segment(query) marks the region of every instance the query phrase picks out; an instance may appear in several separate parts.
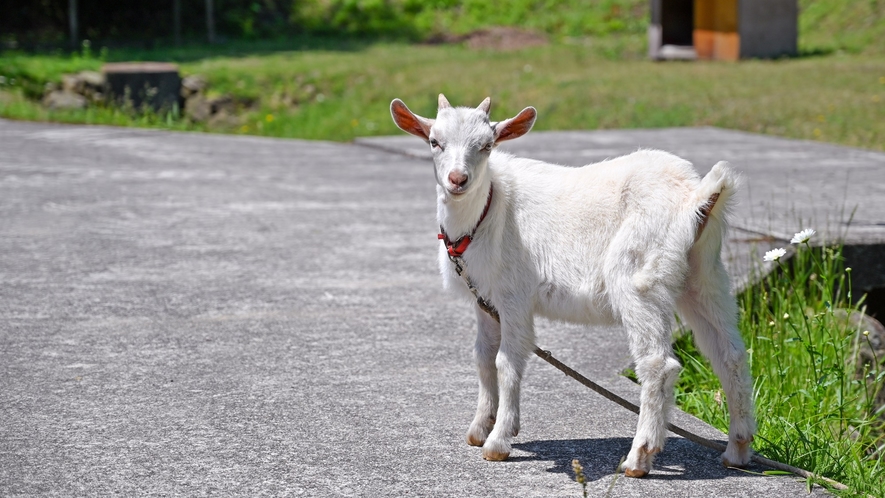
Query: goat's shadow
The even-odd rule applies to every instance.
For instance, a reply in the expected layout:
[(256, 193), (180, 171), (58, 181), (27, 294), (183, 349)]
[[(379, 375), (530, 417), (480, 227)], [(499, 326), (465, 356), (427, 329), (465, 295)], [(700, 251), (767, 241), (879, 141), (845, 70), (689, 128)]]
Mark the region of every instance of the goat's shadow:
[[(575, 458), (581, 463), (585, 478), (591, 482), (617, 474), (617, 467), (627, 455), (632, 443), (632, 438), (616, 437), (612, 438), (551, 440), (542, 440), (513, 444), (513, 448), (531, 455), (511, 455), (510, 460), (535, 460), (552, 461), (553, 465), (546, 471), (566, 474), (574, 481), (575, 477), (572, 462)], [(721, 463), (719, 453), (681, 438), (669, 437), (666, 443), (664, 451), (656, 457), (653, 470), (644, 479), (671, 481), (676, 480), (699, 480), (722, 479), (741, 471), (724, 467)], [(766, 469), (753, 463), (745, 470), (759, 474)]]

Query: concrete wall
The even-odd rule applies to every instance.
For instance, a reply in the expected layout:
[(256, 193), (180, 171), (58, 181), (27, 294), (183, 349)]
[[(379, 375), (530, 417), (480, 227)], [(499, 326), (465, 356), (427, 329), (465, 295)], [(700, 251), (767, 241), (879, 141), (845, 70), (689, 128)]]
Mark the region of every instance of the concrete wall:
[(797, 55), (798, 21), (798, 0), (740, 0), (738, 6), (739, 10), (740, 58), (772, 58)]

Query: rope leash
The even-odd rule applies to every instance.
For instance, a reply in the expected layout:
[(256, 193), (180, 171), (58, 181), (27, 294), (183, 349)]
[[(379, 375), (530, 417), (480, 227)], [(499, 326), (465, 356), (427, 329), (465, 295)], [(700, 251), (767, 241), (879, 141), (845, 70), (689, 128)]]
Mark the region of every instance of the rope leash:
[[(534, 353), (560, 371), (598, 394), (626, 409), (638, 415), (640, 411), (640, 407), (589, 379), (563, 363), (552, 355), (551, 351), (543, 350), (535, 345)], [(759, 464), (773, 469), (787, 472), (804, 478), (822, 481), (839, 490), (850, 490), (847, 486), (839, 482), (803, 469), (766, 458), (754, 453), (750, 459)], [(500, 315), (494, 307), (480, 295), (475, 285), (466, 273), (466, 263), (461, 255), (455, 256), (449, 253), (449, 259), (453, 262), (456, 272), (464, 281), (476, 300), (478, 306), (500, 324)], [(670, 423), (666, 423), (668, 430), (690, 441), (715, 451), (722, 452), (726, 451), (726, 446), (718, 442), (711, 440)]]

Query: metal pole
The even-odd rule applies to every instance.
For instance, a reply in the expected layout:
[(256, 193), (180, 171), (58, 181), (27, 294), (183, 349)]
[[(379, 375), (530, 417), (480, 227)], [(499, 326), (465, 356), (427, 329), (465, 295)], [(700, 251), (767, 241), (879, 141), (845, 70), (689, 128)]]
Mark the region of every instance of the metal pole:
[(181, 0), (173, 0), (173, 18), (174, 38), (174, 42), (177, 47), (181, 44)]
[(79, 36), (78, 31), (77, 0), (69, 0), (68, 3), (69, 27), (70, 33), (70, 44), (73, 49), (77, 49)]
[(207, 31), (208, 41), (211, 45), (215, 43), (214, 11), (213, 0), (206, 0)]

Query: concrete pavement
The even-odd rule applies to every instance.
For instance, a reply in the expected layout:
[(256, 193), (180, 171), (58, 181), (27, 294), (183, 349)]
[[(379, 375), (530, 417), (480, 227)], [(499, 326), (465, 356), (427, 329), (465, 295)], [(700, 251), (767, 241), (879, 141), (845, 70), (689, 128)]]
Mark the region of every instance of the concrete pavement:
[[(717, 454), (674, 436), (647, 479), (620, 478), (614, 469), (628, 451), (637, 417), (578, 385), (538, 359), (531, 359), (524, 385), (522, 430), (509, 462), (485, 462), (463, 439), (474, 410), (476, 383), (471, 356), (474, 320), (468, 306), (442, 293), (435, 266), (436, 240), (434, 185), (428, 161), (395, 152), (421, 144), (414, 139), (384, 138), (355, 145), (95, 127), (0, 121), (0, 495), (40, 495), (457, 496), (581, 496), (569, 462), (577, 457), (585, 467), (591, 496), (804, 496), (805, 483), (789, 477), (764, 477), (721, 468)], [(701, 171), (728, 158), (753, 181), (771, 148), (783, 147), (802, 155), (810, 147), (830, 147), (712, 129), (532, 134), (512, 144), (536, 157), (574, 165), (648, 146), (666, 148), (694, 160)], [(620, 331), (538, 322), (538, 342), (574, 368), (636, 401), (638, 388), (617, 374), (629, 361)], [(881, 173), (885, 155), (835, 147), (816, 171), (824, 184), (833, 182), (825, 162), (843, 159), (875, 176), (863, 183), (873, 190), (885, 188)], [(773, 208), (796, 196), (777, 189), (786, 182), (773, 172), (754, 199)], [(675, 422), (720, 440), (724, 435), (680, 412)], [(884, 210), (857, 211), (872, 224), (857, 237), (877, 236)], [(773, 214), (770, 233), (779, 236), (795, 232), (787, 215)], [(757, 234), (759, 226), (738, 224), (752, 238), (777, 243)], [(836, 199), (842, 188), (815, 193)], [(792, 177), (809, 178), (804, 170), (790, 169)]]

